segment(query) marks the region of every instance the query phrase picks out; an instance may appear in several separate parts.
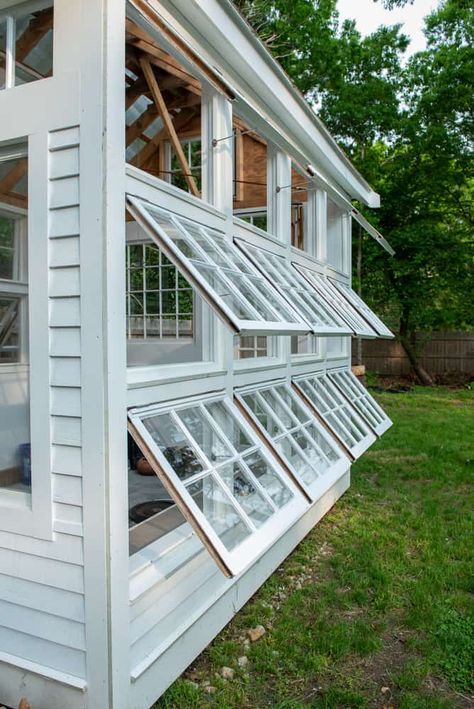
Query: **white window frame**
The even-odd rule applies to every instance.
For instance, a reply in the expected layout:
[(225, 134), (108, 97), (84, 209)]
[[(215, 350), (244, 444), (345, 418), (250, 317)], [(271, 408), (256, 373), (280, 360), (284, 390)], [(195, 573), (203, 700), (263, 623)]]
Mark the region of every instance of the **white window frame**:
[(335, 279), (330, 278), (330, 282), (334, 285), (341, 294), (352, 306), (369, 324), (376, 333), (378, 337), (382, 338), (393, 339), (394, 335), (389, 329), (373, 311), (369, 307), (362, 299), (350, 286)]
[[(48, 251), (45, 247), (45, 236), (48, 232), (48, 202), (47, 198), (49, 137), (47, 132), (38, 132), (28, 137), (28, 210), (16, 210), (27, 218), (28, 304), (29, 315), (28, 340), (36, 345), (29, 348), (31, 473), (31, 494), (0, 488), (0, 530), (30, 535), (47, 540), (52, 539), (53, 529), (52, 503), (50, 395), (49, 326), (49, 302), (47, 285), (49, 277)], [(18, 156), (12, 143), (12, 155)], [(7, 211), (12, 207), (2, 206), (2, 210)], [(7, 145), (3, 145), (2, 153), (7, 150)]]
[[(292, 299), (293, 307), (299, 311), (301, 318), (305, 318), (311, 325), (311, 333), (319, 336), (344, 335), (352, 333), (339, 312), (334, 312), (334, 307), (324, 299), (314, 295), (314, 290), (309, 282), (292, 264), (285, 253), (279, 253), (275, 250), (267, 251), (260, 247), (237, 238), (236, 243), (258, 270), (266, 277), (270, 277), (275, 287), (282, 296), (288, 300)], [(316, 308), (323, 311), (325, 319), (331, 324), (325, 324), (322, 320), (320, 314)], [(281, 266), (274, 266), (277, 262)], [(299, 289), (294, 288), (296, 283)], [(291, 282), (287, 280), (291, 276)], [(286, 282), (283, 288), (282, 282)]]
[(349, 369), (342, 369), (328, 372), (328, 377), (350, 401), (352, 406), (357, 410), (359, 414), (373, 431), (379, 437), (392, 426), (392, 422), (381, 407), (359, 380)]
[[(238, 575), (255, 562), (264, 551), (299, 518), (308, 507), (308, 500), (301, 490), (264, 445), (235, 404), (223, 394), (210, 394), (205, 396), (193, 397), (178, 400), (173, 406), (167, 403), (129, 410), (129, 431), (148, 459), (154, 470), (186, 519), (191, 525), (223, 573), (229, 577)], [(293, 499), (283, 507), (274, 511), (272, 518), (255, 530), (232, 551), (228, 550), (187, 491), (185, 487), (141, 421), (143, 417), (149, 417), (198, 405), (221, 401), (231, 415), (243, 429), (253, 444), (251, 450), (257, 452), (262, 456), (293, 495)], [(205, 478), (212, 469), (212, 463), (205, 471), (187, 479), (187, 485), (192, 480)], [(220, 432), (226, 444), (232, 449), (232, 443)], [(233, 499), (231, 504), (244, 516)], [(223, 487), (227, 497), (231, 499), (229, 492)], [(211, 417), (208, 422), (216, 429)], [(192, 441), (190, 434), (186, 434), (188, 440)]]
[(350, 334), (369, 339), (377, 338), (377, 334), (374, 330), (348, 300), (344, 298), (340, 292), (326, 275), (319, 273), (311, 268), (310, 265), (295, 264), (298, 271), (319, 296), (327, 303), (350, 328), (351, 332), (337, 333), (340, 334)]
[[(339, 388), (329, 379), (327, 372), (319, 372), (317, 373), (299, 375), (293, 380), (299, 392), (308, 404), (331, 431), (334, 436), (354, 460), (359, 457), (375, 442), (376, 437), (352, 404), (350, 395), (343, 394)], [(322, 410), (319, 403), (320, 395), (314, 388), (315, 379), (324, 390), (324, 395), (329, 401), (329, 405), (325, 401), (325, 407), (330, 406), (328, 411)], [(335, 419), (344, 433), (344, 438), (331, 423), (331, 418)], [(356, 435), (350, 430), (354, 424), (360, 432)], [(310, 390), (309, 394), (305, 390), (305, 386)]]
[[(255, 268), (237, 251), (236, 256), (245, 261), (252, 277), (256, 276), (268, 288), (265, 297), (265, 307), (270, 306), (270, 310), (274, 310), (275, 320), (271, 321), (262, 319), (258, 312), (249, 304), (249, 311), (254, 311), (255, 319), (240, 319), (229, 307), (216, 292), (212, 290), (201, 274), (198, 268), (182, 254), (165, 232), (150, 216), (145, 204), (129, 194), (128, 199), (129, 209), (137, 221), (157, 243), (166, 255), (179, 269), (188, 281), (213, 308), (222, 320), (226, 322), (235, 334), (260, 334), (264, 335), (275, 334), (305, 334), (310, 328), (309, 324), (303, 320), (297, 311), (284, 299), (280, 295), (267, 279)], [(293, 322), (284, 320), (278, 316), (278, 312), (272, 307), (272, 300), (276, 301), (279, 308), (285, 308), (290, 315), (294, 318)], [(191, 219), (184, 217), (178, 219), (168, 212), (165, 216), (172, 221), (175, 228), (182, 230), (181, 222), (185, 220), (189, 223)], [(239, 301), (243, 298), (235, 284), (229, 282), (231, 292)], [(204, 253), (196, 243), (196, 251), (201, 253), (203, 260), (208, 260)], [(193, 226), (202, 229), (211, 229), (201, 222)], [(259, 292), (255, 285), (249, 286), (258, 298)], [(159, 207), (150, 203), (151, 210), (164, 211)], [(232, 242), (227, 239), (228, 248), (236, 249)], [(226, 238), (225, 232), (221, 232), (220, 236)], [(217, 267), (216, 274), (220, 273)]]
[[(53, 0), (32, 0), (29, 2), (19, 2), (16, 0), (0, 10), (0, 24), (5, 21), (6, 27), (6, 41), (5, 72), (5, 84), (2, 90), (8, 90), (16, 87), (16, 65), (15, 61), (16, 49), (16, 18), (30, 13), (53, 7), (54, 11), (54, 4)], [(39, 76), (34, 80), (42, 80), (47, 77)], [(34, 76), (34, 70), (30, 71)], [(53, 32), (54, 30), (54, 21), (53, 23)], [(52, 64), (54, 60), (54, 54)]]
[[(312, 412), (298, 392), (284, 379), (263, 384), (261, 383), (236, 390), (235, 397), (239, 404), (266, 440), (276, 456), (280, 458), (296, 482), (305, 489), (313, 502), (317, 501), (350, 467), (351, 462), (349, 458)], [(306, 429), (312, 424), (321, 436), (338, 456), (338, 460), (331, 464), (322, 472), (316, 470), (316, 479), (309, 485), (300, 477), (291, 463), (277, 447), (279, 440), (290, 436), (294, 446), (300, 458), (307, 464), (311, 466), (311, 462), (292, 435), (301, 432), (312, 444), (327, 461), (327, 457), (318, 444), (313, 439)], [(260, 405), (268, 417), (276, 422), (282, 432), (272, 437), (269, 432), (259, 421), (246, 401), (245, 396), (250, 394), (257, 397)], [(283, 409), (291, 419), (299, 420), (289, 429), (278, 415), (269, 405), (262, 395), (262, 391), (272, 391)], [(284, 386), (287, 393), (295, 402), (306, 417), (304, 421), (298, 419), (275, 389), (279, 386)]]

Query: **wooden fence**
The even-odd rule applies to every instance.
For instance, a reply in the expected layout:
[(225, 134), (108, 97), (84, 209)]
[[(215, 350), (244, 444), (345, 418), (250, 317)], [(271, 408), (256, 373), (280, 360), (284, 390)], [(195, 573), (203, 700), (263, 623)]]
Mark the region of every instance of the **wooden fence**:
[[(474, 332), (438, 332), (433, 334), (431, 340), (424, 345), (421, 361), (424, 368), (432, 375), (458, 374), (463, 375), (474, 375)], [(375, 372), (383, 376), (403, 376), (410, 373), (410, 366), (403, 348), (399, 342), (391, 340), (379, 340), (364, 340), (362, 349), (363, 355), (363, 362), (368, 372)], [(357, 355), (357, 347), (354, 341), (353, 346), (353, 363), (356, 363)]]

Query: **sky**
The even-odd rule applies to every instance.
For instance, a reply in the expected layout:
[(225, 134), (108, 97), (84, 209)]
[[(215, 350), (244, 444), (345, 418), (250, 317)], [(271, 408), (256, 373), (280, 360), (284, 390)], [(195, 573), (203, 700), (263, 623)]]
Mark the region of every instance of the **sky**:
[(439, 5), (437, 0), (414, 0), (413, 5), (409, 4), (402, 8), (396, 8), (390, 11), (384, 9), (381, 0), (376, 1), (372, 0), (339, 0), (337, 5), (341, 20), (348, 19), (355, 19), (357, 28), (364, 36), (371, 33), (381, 25), (403, 24), (402, 31), (410, 37), (411, 41), (406, 54), (408, 56), (415, 52), (425, 49), (425, 39), (423, 33), (423, 18)]

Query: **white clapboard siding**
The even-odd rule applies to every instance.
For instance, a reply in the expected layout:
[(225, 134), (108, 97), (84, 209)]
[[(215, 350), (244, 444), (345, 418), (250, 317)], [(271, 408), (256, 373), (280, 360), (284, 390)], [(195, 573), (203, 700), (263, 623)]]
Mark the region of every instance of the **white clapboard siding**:
[(75, 649), (30, 635), (14, 630), (0, 626), (0, 647), (8, 647), (10, 655), (26, 659), (49, 668), (81, 678), (85, 678), (85, 651)]
[(77, 565), (65, 562), (18, 552), (8, 549), (0, 549), (0, 574), (13, 575), (19, 578), (78, 593), (84, 593), (84, 578), (82, 565)]
[(0, 532), (0, 650), (18, 658), (18, 666), (28, 662), (81, 679), (85, 678), (85, 630), (83, 548), (81, 417), (81, 342), (79, 180), (79, 128), (69, 128), (49, 134), (48, 241), (49, 283), (49, 361), (50, 409), (43, 414), (50, 419), (53, 505), (53, 539), (47, 540)]
[(70, 619), (79, 623), (84, 623), (84, 606), (82, 594), (35, 583), (21, 578), (0, 574), (0, 586), (2, 590), (2, 600), (49, 614)]
[[(148, 626), (148, 630), (141, 634), (137, 633), (131, 647), (131, 671), (138, 665), (150, 654), (156, 652), (158, 648), (164, 649), (168, 638), (173, 635), (183, 622), (183, 618), (189, 618), (196, 611), (201, 608), (215, 595), (222, 589), (222, 585), (226, 582), (214, 563), (209, 558), (205, 561), (203, 556), (204, 565), (208, 574), (202, 574), (201, 570), (196, 569), (187, 579), (183, 578), (180, 584), (173, 590), (174, 602), (167, 615), (163, 617), (154, 625)], [(147, 623), (143, 623), (141, 630), (147, 629)]]

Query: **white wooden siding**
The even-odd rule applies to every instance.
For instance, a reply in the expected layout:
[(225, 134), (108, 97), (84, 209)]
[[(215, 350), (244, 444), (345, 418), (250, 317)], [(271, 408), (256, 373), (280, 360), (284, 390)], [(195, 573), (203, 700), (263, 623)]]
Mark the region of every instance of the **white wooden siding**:
[(18, 658), (18, 664), (33, 663), (38, 672), (54, 670), (67, 676), (85, 679), (85, 633), (83, 527), (83, 511), (81, 431), (81, 347), (79, 189), (79, 131), (76, 127), (49, 133), (48, 185), (49, 325), (50, 389), (50, 411), (43, 414), (50, 417), (53, 503), (53, 540), (47, 540), (0, 531), (0, 654), (7, 653)]

